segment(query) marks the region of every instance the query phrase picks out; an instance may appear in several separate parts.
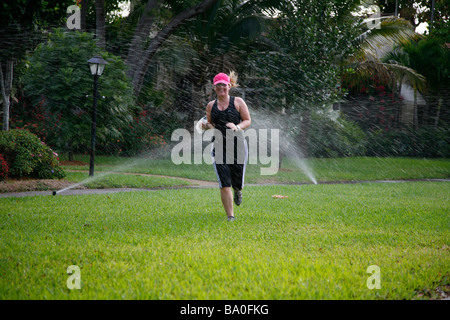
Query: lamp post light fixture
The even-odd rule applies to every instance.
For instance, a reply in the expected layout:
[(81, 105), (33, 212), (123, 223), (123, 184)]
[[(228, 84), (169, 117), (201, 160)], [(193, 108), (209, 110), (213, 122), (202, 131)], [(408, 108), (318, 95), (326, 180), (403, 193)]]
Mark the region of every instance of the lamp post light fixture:
[(96, 125), (97, 106), (98, 92), (98, 77), (102, 74), (106, 64), (109, 64), (99, 56), (95, 56), (87, 61), (90, 65), (91, 74), (92, 74), (94, 78), (93, 99), (92, 121), (91, 132), (91, 140), (90, 159), (89, 176), (92, 177), (94, 176), (94, 167), (95, 147)]

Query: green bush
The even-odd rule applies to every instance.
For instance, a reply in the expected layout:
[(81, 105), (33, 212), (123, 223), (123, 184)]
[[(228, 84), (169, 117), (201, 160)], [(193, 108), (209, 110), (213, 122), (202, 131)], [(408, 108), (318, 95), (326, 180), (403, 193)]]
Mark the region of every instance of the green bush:
[(363, 156), (366, 152), (366, 135), (357, 124), (341, 116), (334, 120), (333, 119), (332, 115), (317, 113), (313, 113), (311, 116), (309, 143), (309, 151), (311, 156), (323, 158), (335, 157), (358, 156)]
[(165, 146), (166, 144), (163, 134), (157, 134), (164, 131), (159, 130), (159, 125), (163, 120), (150, 117), (148, 110), (143, 110), (135, 115), (132, 122), (127, 126), (118, 128), (118, 129), (122, 136), (118, 139), (112, 139), (110, 141), (98, 146), (98, 154), (125, 156), (134, 156), (148, 153), (152, 151)]
[(59, 165), (58, 155), (35, 135), (27, 130), (14, 129), (14, 130), (0, 132), (0, 152), (10, 166), (9, 171), (9, 176), (18, 178), (23, 177), (31, 177), (41, 179), (63, 178), (66, 175)]
[(450, 157), (450, 129), (442, 129), (436, 130), (432, 127), (424, 127), (417, 130), (393, 131), (378, 130), (368, 133), (368, 145), (367, 156), (401, 156), (424, 157)]

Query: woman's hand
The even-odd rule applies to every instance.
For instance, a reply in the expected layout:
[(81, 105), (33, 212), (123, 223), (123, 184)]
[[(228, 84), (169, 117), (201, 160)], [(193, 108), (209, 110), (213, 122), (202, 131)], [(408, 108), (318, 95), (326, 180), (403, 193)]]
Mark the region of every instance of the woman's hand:
[(226, 126), (234, 131), (237, 131), (238, 129), (236, 125), (234, 123), (230, 122), (226, 124)]
[(202, 122), (202, 129), (207, 130), (213, 128), (213, 125), (208, 122), (204, 123), (206, 122)]

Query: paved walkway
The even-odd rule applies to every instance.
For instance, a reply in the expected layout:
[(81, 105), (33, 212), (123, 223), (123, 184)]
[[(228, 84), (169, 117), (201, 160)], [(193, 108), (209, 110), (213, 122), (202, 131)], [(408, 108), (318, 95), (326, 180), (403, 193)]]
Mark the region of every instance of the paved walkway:
[[(198, 185), (186, 186), (165, 187), (149, 188), (116, 188), (94, 189), (70, 189), (63, 191), (57, 191), (57, 195), (75, 195), (98, 194), (104, 194), (122, 192), (145, 191), (165, 190), (176, 189), (183, 189), (214, 188), (218, 188), (218, 183), (216, 182), (203, 181), (181, 178), (180, 179), (190, 181), (195, 183)], [(439, 182), (450, 182), (450, 179), (420, 179), (416, 180), (384, 180), (362, 181), (357, 180), (347, 181), (323, 181), (317, 183), (319, 184), (348, 184), (371, 183), (393, 183), (416, 182), (420, 181)], [(54, 191), (29, 191), (27, 192), (0, 193), (0, 198), (13, 197), (43, 196), (53, 195)], [(291, 185), (311, 185), (311, 182), (300, 182), (298, 183), (275, 183), (253, 184), (245, 184), (245, 186), (269, 186), (280, 185), (284, 186)], [(177, 177), (169, 177), (173, 179)]]

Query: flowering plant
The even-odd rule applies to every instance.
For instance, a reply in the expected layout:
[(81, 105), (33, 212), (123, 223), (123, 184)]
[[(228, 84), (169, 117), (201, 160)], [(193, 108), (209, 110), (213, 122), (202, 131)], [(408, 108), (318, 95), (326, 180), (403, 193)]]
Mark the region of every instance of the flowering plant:
[(9, 167), (8, 175), (12, 177), (32, 177), (42, 179), (61, 178), (65, 176), (64, 171), (60, 168), (58, 155), (44, 142), (40, 140), (37, 136), (27, 130), (12, 129), (14, 130), (0, 132), (0, 152), (3, 156), (8, 161)]
[(1, 181), (7, 178), (9, 170), (9, 168), (8, 164), (4, 158), (2, 154), (0, 154), (0, 181)]

